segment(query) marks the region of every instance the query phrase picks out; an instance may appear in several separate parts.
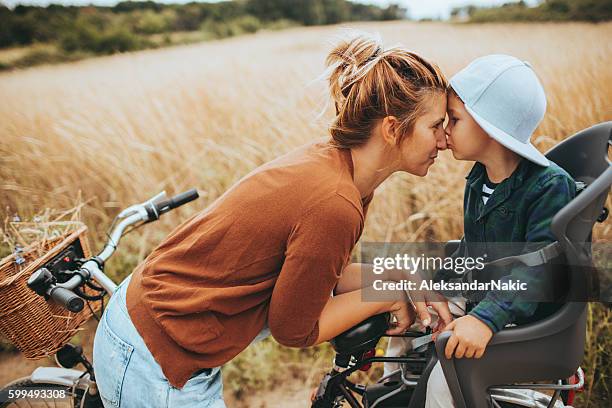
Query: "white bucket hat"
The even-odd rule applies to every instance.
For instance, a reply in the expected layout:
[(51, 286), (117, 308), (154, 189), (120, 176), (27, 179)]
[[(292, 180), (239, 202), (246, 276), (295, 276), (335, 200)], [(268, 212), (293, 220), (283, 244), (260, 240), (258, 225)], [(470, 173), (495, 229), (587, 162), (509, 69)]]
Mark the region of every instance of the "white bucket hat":
[(530, 142), (531, 136), (543, 118), (546, 110), (546, 98), (543, 88), (530, 64), (508, 55), (489, 55), (478, 58), (452, 77), (449, 84), (461, 99), (469, 113), (488, 135), (512, 151), (541, 166), (549, 166), (549, 161)]

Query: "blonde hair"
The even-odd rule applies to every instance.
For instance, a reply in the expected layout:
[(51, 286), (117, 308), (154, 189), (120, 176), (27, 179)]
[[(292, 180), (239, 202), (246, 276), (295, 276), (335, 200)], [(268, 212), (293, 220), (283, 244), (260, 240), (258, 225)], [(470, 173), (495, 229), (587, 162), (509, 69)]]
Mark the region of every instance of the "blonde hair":
[(372, 130), (378, 120), (388, 116), (396, 116), (400, 122), (398, 145), (404, 136), (411, 132), (415, 122), (424, 109), (424, 101), (434, 92), (446, 93), (448, 82), (438, 67), (416, 54), (400, 47), (394, 47), (385, 49), (380, 38), (363, 33), (352, 32), (349, 37), (339, 42), (327, 56), (326, 61), (330, 92), (336, 108), (336, 115), (329, 129), (335, 145), (342, 148), (350, 148), (364, 144), (369, 138)]

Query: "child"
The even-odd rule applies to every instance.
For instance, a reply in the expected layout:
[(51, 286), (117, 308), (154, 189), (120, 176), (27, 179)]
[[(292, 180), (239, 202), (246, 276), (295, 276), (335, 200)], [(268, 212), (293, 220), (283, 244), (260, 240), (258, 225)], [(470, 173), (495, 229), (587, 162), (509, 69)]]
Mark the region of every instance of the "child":
[[(449, 119), (446, 129), (447, 145), (456, 159), (476, 162), (468, 175), (464, 196), (464, 247), (474, 243), (494, 243), (547, 244), (556, 240), (550, 229), (552, 217), (575, 196), (575, 183), (565, 171), (545, 158), (530, 142), (531, 135), (543, 118), (546, 108), (546, 98), (542, 87), (530, 65), (513, 57), (504, 55), (489, 55), (475, 60), (451, 79), (447, 108)], [(504, 297), (498, 292), (489, 291), (478, 303), (468, 303), (466, 315), (455, 320), (443, 329), (452, 331), (443, 358), (481, 358), (493, 334), (510, 324), (521, 324), (540, 319), (550, 312), (550, 304)], [(427, 408), (454, 407), (453, 401), (439, 362), (432, 371), (427, 388)], [(504, 279), (520, 277), (532, 287), (543, 286), (544, 274), (542, 265), (533, 267), (510, 267)]]

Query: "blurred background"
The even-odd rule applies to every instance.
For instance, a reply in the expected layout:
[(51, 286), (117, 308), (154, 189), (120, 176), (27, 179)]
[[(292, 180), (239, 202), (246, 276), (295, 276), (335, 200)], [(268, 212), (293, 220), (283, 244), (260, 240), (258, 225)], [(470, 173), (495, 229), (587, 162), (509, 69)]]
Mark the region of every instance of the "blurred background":
[[(543, 152), (577, 131), (612, 118), (612, 0), (487, 1), (435, 0), (430, 1), (258, 0), (177, 3), (62, 0), (61, 4), (38, 1), (0, 1), (0, 226), (6, 234), (8, 223), (16, 217), (27, 221), (48, 210), (65, 210), (81, 205), (82, 220), (87, 223), (92, 247), (99, 250), (111, 221), (120, 209), (148, 198), (165, 188), (170, 195), (196, 186), (203, 198), (125, 237), (117, 254), (105, 269), (116, 280), (122, 279), (176, 226), (194, 212), (202, 210), (249, 170), (306, 142), (326, 135), (333, 115), (323, 74), (325, 57), (341, 30), (348, 28), (380, 33), (387, 45), (401, 44), (437, 63), (449, 77), (476, 57), (491, 53), (509, 53), (530, 62), (543, 82), (548, 98), (548, 113), (532, 139)], [(462, 236), (462, 201), (464, 178), (471, 164), (454, 161), (448, 152), (443, 152), (425, 179), (397, 173), (376, 191), (361, 241), (444, 241)], [(310, 390), (331, 366), (332, 353), (328, 345), (302, 350), (285, 348), (268, 339), (248, 349), (223, 368), (225, 395), (230, 407), (305, 407)], [(612, 314), (607, 306), (593, 303), (589, 310), (588, 337), (584, 364), (587, 386), (578, 407), (609, 407), (612, 382)], [(26, 361), (8, 342), (0, 339), (0, 384), (30, 373), (35, 366), (52, 364), (51, 360)], [(90, 352), (96, 324), (93, 320), (73, 340)], [(612, 237), (609, 223), (596, 226), (595, 241), (608, 242)], [(362, 379), (377, 379), (383, 369), (376, 364)], [(0, 258), (14, 250), (6, 239), (0, 246)]]
[(612, 13), (612, 2), (604, 0), (566, 0), (503, 2), (482, 0), (467, 4), (466, 0), (403, 1), (392, 3), (386, 1), (352, 2), (341, 0), (245, 0), (210, 2), (191, 2), (187, 4), (166, 4), (169, 0), (161, 2), (146, 1), (82, 0), (63, 0), (58, 4), (48, 4), (54, 0), (7, 0), (0, 4), (0, 48), (0, 70), (54, 62), (71, 61), (93, 56), (219, 39), (264, 30), (277, 30), (297, 26), (310, 26), (359, 21), (412, 20), (426, 21), (437, 20), (456, 22), (567, 21), (580, 21), (597, 22), (609, 20)]

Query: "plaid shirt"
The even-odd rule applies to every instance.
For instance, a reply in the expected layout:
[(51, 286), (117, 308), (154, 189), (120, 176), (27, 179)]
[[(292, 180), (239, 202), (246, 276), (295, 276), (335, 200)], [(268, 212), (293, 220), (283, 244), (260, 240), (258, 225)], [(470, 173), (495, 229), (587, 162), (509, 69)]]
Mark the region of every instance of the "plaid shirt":
[[(552, 219), (556, 213), (575, 197), (576, 187), (570, 175), (552, 161), (550, 167), (541, 167), (523, 158), (514, 173), (498, 185), (485, 205), (482, 199), (482, 187), (485, 177), (485, 166), (477, 162), (468, 175), (464, 196), (464, 238), (459, 251), (465, 251), (467, 245), (470, 256), (474, 256), (469, 243), (475, 243), (478, 248), (487, 250), (487, 261), (514, 254), (500, 253), (499, 246), (487, 245), (487, 243), (518, 243), (533, 247), (535, 242), (542, 245), (557, 241), (550, 229)], [(535, 317), (539, 302), (521, 300), (518, 294), (509, 295), (505, 292), (491, 291), (482, 295), (481, 300), (469, 313), (485, 323), (495, 333), (510, 323), (526, 322)], [(531, 290), (540, 290), (546, 286), (544, 275), (545, 265), (529, 267), (518, 264), (510, 269), (501, 280), (512, 280), (519, 279), (526, 283)]]

